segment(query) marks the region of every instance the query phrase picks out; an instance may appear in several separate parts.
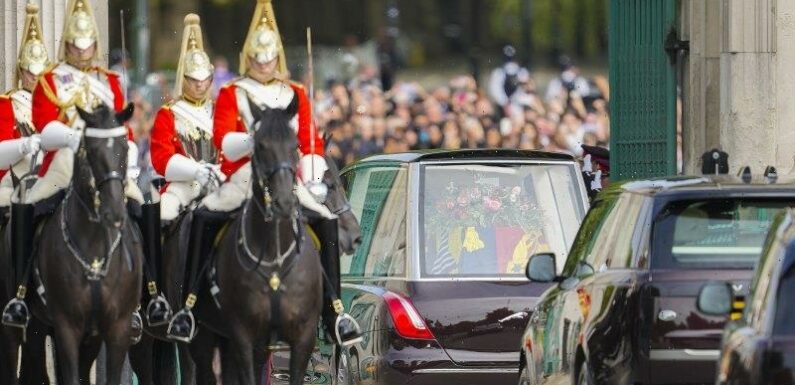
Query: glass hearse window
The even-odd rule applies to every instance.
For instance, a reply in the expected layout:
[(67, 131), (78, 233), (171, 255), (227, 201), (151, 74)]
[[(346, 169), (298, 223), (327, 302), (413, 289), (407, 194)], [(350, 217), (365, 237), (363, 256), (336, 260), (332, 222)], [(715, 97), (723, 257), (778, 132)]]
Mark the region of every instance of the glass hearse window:
[(762, 251), (766, 235), (775, 215), (793, 204), (789, 201), (732, 198), (728, 199), (687, 200), (670, 203), (656, 216), (653, 232), (652, 267), (659, 268), (733, 268), (742, 269), (753, 268)]
[(561, 268), (583, 214), (577, 174), (573, 165), (559, 164), (449, 164), (424, 166), (421, 170), (420, 203), (420, 231), (421, 269), (423, 277), (523, 277), (524, 269), (529, 257), (535, 253), (548, 251), (557, 254)]
[(405, 272), (406, 209), (408, 172), (406, 166), (378, 166), (356, 169), (346, 173), (347, 191), (352, 210), (361, 224), (362, 242), (354, 254), (341, 256), (341, 274), (346, 277), (374, 277), (403, 276)]

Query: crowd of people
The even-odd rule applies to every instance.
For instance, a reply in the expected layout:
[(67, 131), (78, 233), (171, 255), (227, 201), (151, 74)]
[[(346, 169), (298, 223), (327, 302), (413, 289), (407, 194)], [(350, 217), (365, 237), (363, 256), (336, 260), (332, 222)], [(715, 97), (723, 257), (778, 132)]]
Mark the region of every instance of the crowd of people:
[[(609, 92), (606, 77), (584, 78), (578, 68), (564, 59), (559, 74), (546, 84), (538, 84), (530, 73), (506, 55), (505, 64), (493, 70), (487, 84), (479, 85), (474, 77), (467, 75), (455, 76), (442, 86), (427, 88), (416, 82), (396, 81), (390, 89), (383, 90), (377, 71), (364, 67), (356, 77), (347, 81), (332, 80), (315, 91), (315, 117), (319, 129), (331, 137), (328, 152), (340, 167), (372, 154), (428, 149), (507, 148), (553, 151), (582, 155), (581, 145), (608, 147), (610, 122), (608, 108)], [(144, 136), (151, 124), (152, 111), (157, 108), (139, 95), (133, 98), (138, 104), (137, 117), (131, 124)], [(216, 59), (214, 85), (217, 91), (223, 81), (235, 77), (224, 59)], [(171, 95), (164, 77), (155, 77), (155, 84), (163, 89), (157, 94)]]
[(586, 79), (580, 76), (576, 67), (566, 63), (559, 75), (547, 84), (544, 93), (525, 69), (504, 77), (505, 66), (495, 69), (488, 87), (479, 87), (474, 77), (463, 75), (451, 79), (447, 85), (426, 90), (419, 83), (398, 81), (390, 90), (382, 90), (376, 78), (363, 74), (349, 83), (331, 82), (326, 89), (315, 94), (318, 125), (330, 135), (332, 142), (329, 147), (329, 153), (341, 166), (372, 154), (424, 149), (511, 148), (564, 152), (578, 155), (582, 153), (581, 144), (606, 147), (609, 141), (608, 86), (605, 78)]

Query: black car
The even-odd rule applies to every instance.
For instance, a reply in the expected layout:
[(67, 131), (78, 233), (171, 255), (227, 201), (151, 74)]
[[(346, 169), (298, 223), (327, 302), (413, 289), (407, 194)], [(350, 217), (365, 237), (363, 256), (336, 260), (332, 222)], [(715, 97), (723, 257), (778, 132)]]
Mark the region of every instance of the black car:
[(530, 259), (527, 272), (531, 280), (557, 283), (540, 297), (521, 342), (522, 348), (520, 384), (684, 384), (714, 382), (721, 335), (726, 320), (724, 316), (709, 315), (696, 310), (696, 299), (702, 285), (709, 280), (727, 281), (741, 293), (746, 292), (773, 216), (795, 204), (795, 187), (790, 185), (743, 183), (739, 178), (717, 177), (684, 177), (613, 184), (595, 200), (578, 233), (561, 276), (552, 269), (558, 257), (552, 254), (539, 254)]
[(334, 354), (335, 382), (343, 384), (438, 384), (451, 383), (484, 384), (513, 382), (518, 372), (519, 350), (515, 343), (523, 332), (529, 311), (549, 284), (528, 282), (524, 276), (527, 259), (537, 251), (567, 253), (588, 205), (578, 165), (570, 155), (528, 151), (504, 150), (464, 150), (419, 152), (372, 156), (343, 170), (342, 175), (352, 208), (362, 227), (362, 242), (354, 255), (341, 256), (343, 303), (363, 328), (363, 341)]
[(793, 222), (795, 215), (790, 209), (772, 225), (762, 256), (758, 262), (748, 298), (734, 296), (732, 285), (722, 282), (713, 282), (704, 286), (699, 296), (698, 307), (702, 312), (717, 315), (731, 314), (733, 321), (728, 323), (723, 336), (723, 343), (718, 366), (717, 384), (722, 385), (787, 385), (795, 383), (795, 226)]

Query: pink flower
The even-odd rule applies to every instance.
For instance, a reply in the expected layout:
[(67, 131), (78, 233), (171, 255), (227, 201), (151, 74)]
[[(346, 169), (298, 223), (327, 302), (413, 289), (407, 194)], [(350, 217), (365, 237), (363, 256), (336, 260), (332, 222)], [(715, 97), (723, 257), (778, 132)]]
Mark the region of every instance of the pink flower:
[(516, 186), (512, 188), (511, 193), (513, 195), (517, 195), (521, 193), (521, 188), (518, 186)]
[(453, 201), (448, 201), (446, 204), (446, 208), (449, 210), (454, 208), (455, 206), (455, 202)]
[(463, 207), (463, 206), (467, 206), (469, 204), (469, 200), (468, 198), (464, 196), (460, 196), (457, 200), (458, 204)]
[(497, 200), (487, 200), (489, 201), (485, 202), (486, 206), (489, 210), (496, 211), (497, 211), (501, 208), (502, 204), (502, 203)]

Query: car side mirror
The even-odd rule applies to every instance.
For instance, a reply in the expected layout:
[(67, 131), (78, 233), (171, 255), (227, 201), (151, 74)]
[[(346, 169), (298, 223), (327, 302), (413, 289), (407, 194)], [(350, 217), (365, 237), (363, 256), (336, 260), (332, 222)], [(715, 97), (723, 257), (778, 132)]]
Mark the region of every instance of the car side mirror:
[(530, 281), (547, 283), (548, 282), (554, 282), (557, 276), (556, 273), (555, 253), (540, 253), (532, 256), (528, 262), (526, 269), (526, 275)]
[(701, 287), (697, 301), (697, 307), (699, 311), (707, 315), (720, 316), (729, 315), (732, 310), (733, 294), (733, 290), (730, 284), (726, 282), (709, 282)]

